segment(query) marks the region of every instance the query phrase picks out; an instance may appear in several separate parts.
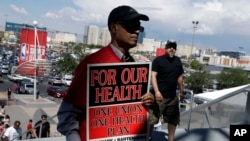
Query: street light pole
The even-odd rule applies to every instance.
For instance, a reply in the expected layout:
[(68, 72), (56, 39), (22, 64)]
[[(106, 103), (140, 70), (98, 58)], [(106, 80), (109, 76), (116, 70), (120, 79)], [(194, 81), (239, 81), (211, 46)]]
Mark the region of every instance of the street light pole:
[(35, 51), (34, 64), (34, 100), (38, 99), (37, 98), (36, 88), (37, 90), (36, 86), (37, 88), (36, 84), (37, 70), (37, 61), (36, 63), (37, 59), (37, 40), (36, 42), (37, 36), (37, 28), (38, 22), (37, 21), (33, 21), (34, 27), (34, 47)]
[(194, 41), (195, 29), (196, 29), (199, 22), (200, 21), (192, 21), (193, 27), (193, 31), (192, 42), (191, 51), (190, 57), (191, 59), (192, 55), (194, 45)]

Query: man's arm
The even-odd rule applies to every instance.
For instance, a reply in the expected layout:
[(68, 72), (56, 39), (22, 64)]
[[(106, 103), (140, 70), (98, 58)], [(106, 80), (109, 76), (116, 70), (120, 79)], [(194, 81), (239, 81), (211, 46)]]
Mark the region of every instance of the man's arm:
[(61, 105), (57, 114), (59, 122), (58, 121), (57, 129), (60, 133), (66, 136), (66, 140), (69, 141), (81, 141), (79, 133), (79, 121), (77, 120), (79, 116), (79, 115), (83, 115), (86, 113), (82, 113), (85, 111), (83, 111), (79, 108), (70, 103), (63, 101), (61, 104)]
[(178, 78), (177, 83), (178, 81), (178, 85), (180, 92), (179, 91), (180, 101), (183, 101), (184, 97), (184, 93), (182, 92), (184, 92), (183, 79), (183, 75), (180, 75)]
[(48, 126), (47, 135), (47, 137), (50, 137), (50, 124), (51, 123), (47, 122)]
[(152, 86), (154, 90), (156, 99), (158, 101), (162, 101), (163, 99), (163, 97), (160, 91), (159, 90), (157, 82), (157, 74), (159, 74), (155, 71), (152, 71), (151, 76)]

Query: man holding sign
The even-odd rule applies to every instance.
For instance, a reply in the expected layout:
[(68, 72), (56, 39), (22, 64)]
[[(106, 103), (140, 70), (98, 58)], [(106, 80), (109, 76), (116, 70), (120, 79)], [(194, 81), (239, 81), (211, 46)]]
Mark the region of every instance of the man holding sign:
[[(97, 52), (92, 54), (88, 56), (80, 63), (75, 72), (75, 76), (61, 105), (58, 112), (58, 116), (59, 122), (57, 128), (59, 132), (66, 136), (67, 141), (85, 141), (87, 137), (86, 133), (88, 129), (86, 121), (87, 105), (87, 101), (90, 99), (87, 99), (87, 79), (89, 78), (87, 70), (89, 64), (117, 63), (128, 62), (134, 62), (134, 59), (129, 55), (129, 50), (137, 45), (137, 42), (140, 30), (142, 29), (140, 25), (140, 20), (148, 21), (149, 20), (148, 16), (138, 13), (136, 10), (129, 6), (119, 6), (112, 10), (108, 18), (108, 26), (111, 36), (111, 43)], [(105, 69), (107, 70), (93, 71), (90, 71), (95, 75), (99, 73), (106, 73), (103, 71), (107, 71), (109, 75), (110, 82), (107, 81), (107, 84), (115, 84), (116, 80), (115, 76), (123, 74), (118, 73), (114, 74), (117, 71)], [(154, 104), (154, 96), (150, 93), (145, 93), (147, 94), (140, 95), (143, 105), (148, 106)], [(117, 99), (124, 99), (125, 97), (120, 96), (114, 86), (114, 91), (113, 96)], [(109, 102), (114, 99), (110, 99), (107, 97), (103, 97), (106, 99), (101, 99), (102, 102)], [(111, 109), (100, 109), (109, 113), (109, 115), (113, 114)], [(141, 107), (135, 104), (133, 110), (139, 111)], [(134, 85), (129, 87), (130, 89), (137, 90), (140, 88)], [(144, 71), (137, 69), (135, 71), (141, 71), (143, 76)], [(125, 69), (120, 73), (127, 73)], [(119, 108), (114, 109), (119, 113)], [(136, 95), (131, 94), (131, 98)], [(102, 85), (103, 81), (98, 84)], [(120, 109), (124, 110), (124, 106)], [(92, 111), (97, 115), (96, 111)], [(129, 71), (134, 71), (131, 68)], [(105, 90), (108, 91), (106, 86)], [(126, 82), (125, 78), (123, 82)]]

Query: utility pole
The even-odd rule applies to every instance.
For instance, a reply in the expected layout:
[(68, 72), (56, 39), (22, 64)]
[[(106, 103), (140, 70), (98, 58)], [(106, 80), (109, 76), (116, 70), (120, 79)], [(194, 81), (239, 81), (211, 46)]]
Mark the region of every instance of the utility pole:
[(195, 31), (199, 22), (200, 21), (192, 21), (193, 27), (193, 31), (192, 40), (191, 53), (189, 57), (189, 68), (191, 68), (191, 62), (193, 51), (194, 43), (194, 39)]
[(37, 90), (36, 86), (37, 87), (36, 83), (37, 85), (37, 28), (38, 22), (37, 21), (33, 21), (34, 27), (34, 47), (35, 51), (34, 62), (34, 100), (38, 99), (37, 98), (37, 91), (35, 90)]
[(191, 53), (190, 58), (192, 55), (194, 45), (194, 41), (195, 31), (199, 22), (200, 21), (192, 21), (193, 27), (193, 31), (192, 42)]

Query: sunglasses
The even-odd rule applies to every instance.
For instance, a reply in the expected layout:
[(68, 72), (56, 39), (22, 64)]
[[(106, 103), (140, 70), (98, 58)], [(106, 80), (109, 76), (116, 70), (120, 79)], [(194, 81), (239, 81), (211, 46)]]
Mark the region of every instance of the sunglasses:
[(177, 47), (176, 41), (174, 40), (168, 40), (166, 46), (166, 48), (173, 48), (175, 51)]
[(140, 23), (137, 19), (136, 21), (128, 21), (118, 22), (118, 24), (120, 24), (127, 32), (132, 33), (133, 33), (137, 30), (139, 30), (141, 32), (145, 31), (144, 30), (144, 29), (141, 25), (140, 27)]
[(169, 45), (165, 47), (168, 49), (172, 49), (171, 48), (175, 50), (176, 50), (176, 46), (173, 46)]

